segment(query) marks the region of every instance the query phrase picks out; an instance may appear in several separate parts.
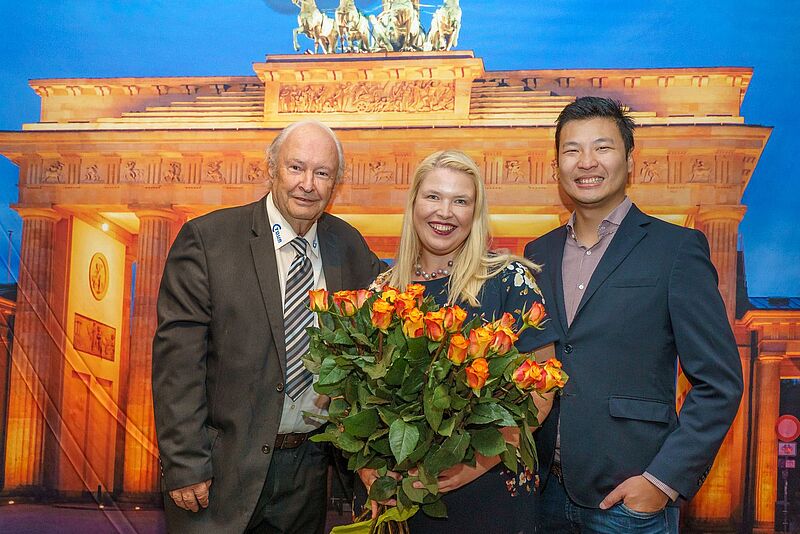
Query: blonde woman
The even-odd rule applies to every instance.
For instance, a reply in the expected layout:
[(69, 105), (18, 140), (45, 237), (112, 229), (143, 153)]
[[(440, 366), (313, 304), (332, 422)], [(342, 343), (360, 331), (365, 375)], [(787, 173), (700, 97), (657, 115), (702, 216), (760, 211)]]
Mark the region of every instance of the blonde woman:
[[(518, 314), (543, 300), (533, 275), (540, 268), (523, 258), (489, 250), (488, 208), (482, 176), (476, 164), (464, 153), (452, 149), (430, 154), (416, 169), (406, 206), (399, 248), (394, 267), (379, 277), (375, 283), (403, 287), (412, 282), (425, 284), (427, 295), (432, 295), (439, 305), (458, 304), (468, 312), (468, 320), (477, 315), (490, 322), (506, 312)], [(477, 456), (476, 466), (460, 464), (442, 472), (438, 483), (450, 516), (446, 519), (433, 519), (420, 512), (408, 522), (413, 533), (441, 533), (532, 532), (534, 476), (529, 472), (512, 473), (503, 467), (499, 457)], [(540, 356), (548, 357), (553, 354), (554, 335), (549, 328), (542, 331), (531, 329), (525, 331), (516, 344), (521, 351), (537, 350)], [(364, 469), (359, 474), (366, 487), (377, 477), (375, 471)], [(540, 419), (545, 418), (552, 404), (552, 399), (540, 402)], [(510, 431), (506, 437), (510, 441), (519, 436)]]

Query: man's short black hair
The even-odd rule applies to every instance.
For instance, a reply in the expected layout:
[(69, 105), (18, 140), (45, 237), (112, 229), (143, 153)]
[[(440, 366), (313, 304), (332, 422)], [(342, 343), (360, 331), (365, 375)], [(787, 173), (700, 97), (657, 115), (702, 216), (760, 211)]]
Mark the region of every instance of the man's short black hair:
[(626, 156), (630, 154), (634, 147), (634, 132), (635, 124), (633, 120), (627, 113), (620, 102), (611, 99), (593, 96), (585, 96), (578, 98), (563, 109), (557, 119), (555, 137), (556, 153), (558, 154), (562, 127), (568, 122), (576, 120), (586, 120), (594, 118), (608, 118), (613, 120), (617, 126), (624, 143)]

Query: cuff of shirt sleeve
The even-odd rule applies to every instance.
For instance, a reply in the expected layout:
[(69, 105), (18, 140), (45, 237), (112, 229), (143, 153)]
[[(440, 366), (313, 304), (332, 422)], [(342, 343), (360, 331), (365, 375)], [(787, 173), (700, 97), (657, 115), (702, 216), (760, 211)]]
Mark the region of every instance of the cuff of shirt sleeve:
[(648, 472), (644, 472), (642, 476), (654, 485), (669, 497), (672, 502), (676, 501), (679, 496), (679, 493), (670, 487)]

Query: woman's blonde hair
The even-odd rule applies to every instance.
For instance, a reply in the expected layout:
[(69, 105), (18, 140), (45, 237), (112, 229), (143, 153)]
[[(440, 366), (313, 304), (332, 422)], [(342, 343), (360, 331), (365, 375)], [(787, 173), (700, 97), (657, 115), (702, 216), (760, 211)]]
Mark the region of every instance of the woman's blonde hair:
[(387, 282), (394, 287), (403, 288), (413, 280), (421, 249), (421, 243), (414, 226), (413, 215), (418, 193), (425, 178), (433, 169), (448, 169), (463, 173), (471, 178), (475, 189), (475, 199), (471, 230), (463, 244), (456, 250), (448, 286), (448, 303), (465, 302), (473, 306), (480, 306), (478, 297), (483, 283), (504, 269), (513, 261), (518, 261), (534, 272), (540, 271), (539, 266), (521, 257), (504, 252), (488, 252), (489, 234), (488, 208), (483, 180), (480, 169), (470, 157), (458, 150), (445, 150), (433, 153), (424, 159), (416, 169), (408, 195), (403, 221), (399, 246), (394, 266)]

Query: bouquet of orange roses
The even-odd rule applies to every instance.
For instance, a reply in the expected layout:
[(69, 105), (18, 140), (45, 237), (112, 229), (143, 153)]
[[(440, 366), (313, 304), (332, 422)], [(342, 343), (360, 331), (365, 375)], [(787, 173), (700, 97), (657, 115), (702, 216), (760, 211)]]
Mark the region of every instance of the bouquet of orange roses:
[[(567, 379), (559, 361), (552, 359), (541, 365), (531, 354), (521, 354), (513, 344), (526, 328), (541, 328), (546, 314), (539, 302), (522, 313), (519, 330), (514, 330), (517, 318), (508, 313), (492, 323), (482, 324), (479, 317), (465, 325), (467, 313), (458, 306), (438, 307), (431, 297), (424, 297), (424, 285), (412, 284), (403, 291), (387, 286), (379, 293), (366, 290), (335, 292), (331, 298), (326, 290), (310, 291), (310, 309), (318, 314), (319, 327), (310, 328), (310, 349), (304, 360), (307, 369), (320, 376), (314, 390), (331, 397), (325, 430), (311, 439), (330, 442), (348, 457), (348, 469), (375, 468), (381, 476), (370, 487), (369, 498), (378, 502), (396, 497), (398, 509), (391, 511), (401, 522), (420, 509), (434, 517), (446, 517), (446, 510), (438, 492), (437, 479), (440, 472), (456, 464), (475, 462), (475, 452), (487, 456), (500, 455), (505, 465), (515, 473), (519, 462), (532, 471), (536, 469), (536, 451), (531, 431), (538, 425), (537, 412), (532, 396), (562, 388)], [(520, 428), (519, 446), (507, 443), (499, 430), (504, 427)], [(387, 475), (388, 470), (403, 474), (401, 482)], [(412, 467), (417, 469), (414, 477), (407, 474)], [(418, 480), (425, 489), (413, 487)]]

